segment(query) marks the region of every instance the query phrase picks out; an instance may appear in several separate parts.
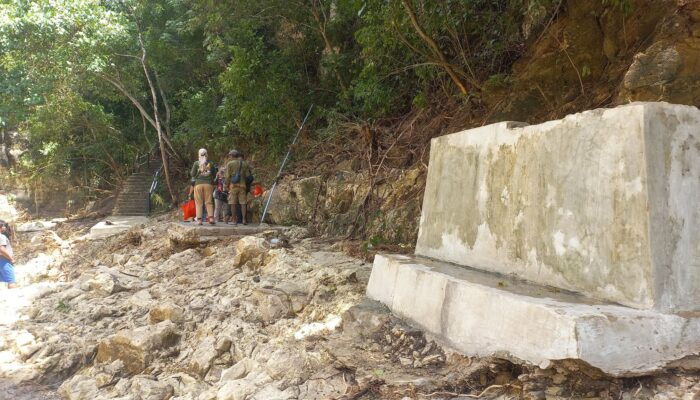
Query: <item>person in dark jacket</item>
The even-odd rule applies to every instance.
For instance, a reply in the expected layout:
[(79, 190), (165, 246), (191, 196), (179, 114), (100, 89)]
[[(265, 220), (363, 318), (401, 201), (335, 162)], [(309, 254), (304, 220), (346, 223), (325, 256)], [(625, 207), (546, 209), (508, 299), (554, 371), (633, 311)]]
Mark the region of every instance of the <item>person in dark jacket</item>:
[(217, 173), (214, 194), (215, 209), (214, 214), (215, 219), (220, 222), (224, 222), (224, 217), (228, 218), (229, 213), (225, 210), (229, 208), (228, 201), (228, 186), (225, 180), (225, 173), (224, 168), (220, 168)]
[[(249, 164), (243, 160), (243, 153), (237, 150), (233, 150), (228, 154), (232, 160), (227, 163), (226, 167), (225, 178), (229, 185), (229, 204), (233, 209), (238, 204), (240, 207), (243, 225), (247, 225), (247, 195), (246, 178), (252, 175), (252, 170)], [(238, 183), (233, 181), (236, 176), (238, 177)]]

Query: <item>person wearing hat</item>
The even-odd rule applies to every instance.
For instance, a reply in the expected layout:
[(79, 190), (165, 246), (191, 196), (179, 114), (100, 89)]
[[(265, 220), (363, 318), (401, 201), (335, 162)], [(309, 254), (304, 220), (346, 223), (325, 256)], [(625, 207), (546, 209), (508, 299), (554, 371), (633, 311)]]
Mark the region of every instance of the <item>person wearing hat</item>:
[(190, 172), (191, 177), (194, 181), (194, 198), (196, 206), (196, 220), (198, 225), (202, 225), (203, 219), (203, 215), (202, 205), (206, 206), (207, 217), (209, 224), (215, 224), (214, 214), (213, 193), (213, 183), (216, 176), (216, 167), (214, 163), (207, 158), (207, 150), (202, 148), (198, 153), (198, 160), (195, 161)]
[[(234, 209), (236, 204), (240, 205), (242, 220), (243, 225), (247, 225), (247, 211), (246, 207), (247, 201), (247, 192), (246, 179), (252, 176), (252, 170), (248, 164), (243, 159), (243, 153), (237, 150), (231, 150), (228, 155), (232, 160), (227, 163), (225, 173), (225, 178), (229, 185), (229, 205)], [(238, 223), (237, 219), (234, 219), (234, 225)], [(235, 212), (232, 218), (236, 218)]]

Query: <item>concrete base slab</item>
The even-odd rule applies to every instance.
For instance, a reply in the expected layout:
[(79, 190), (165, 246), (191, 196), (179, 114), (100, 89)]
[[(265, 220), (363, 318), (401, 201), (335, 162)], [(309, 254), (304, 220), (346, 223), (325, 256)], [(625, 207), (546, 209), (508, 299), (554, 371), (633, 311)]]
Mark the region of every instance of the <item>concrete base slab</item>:
[(414, 323), (456, 350), (469, 355), (513, 358), (544, 367), (557, 360), (578, 359), (614, 376), (631, 376), (647, 374), (659, 370), (684, 357), (700, 354), (700, 313), (668, 314), (650, 310), (642, 310), (591, 300), (579, 295), (529, 283), (501, 275), (479, 271), (422, 258), (397, 255), (376, 255), (366, 295), (385, 304), (397, 315)]
[(196, 235), (202, 237), (242, 236), (251, 235), (271, 230), (279, 230), (283, 228), (280, 226), (264, 224), (234, 225), (230, 225), (223, 223), (218, 223), (214, 225), (205, 224), (201, 225), (191, 222), (173, 222), (171, 225), (171, 230), (181, 233), (191, 235)]
[(101, 221), (91, 228), (87, 238), (91, 240), (103, 239), (128, 230), (134, 226), (148, 222), (148, 217), (142, 216), (111, 216), (102, 221)]

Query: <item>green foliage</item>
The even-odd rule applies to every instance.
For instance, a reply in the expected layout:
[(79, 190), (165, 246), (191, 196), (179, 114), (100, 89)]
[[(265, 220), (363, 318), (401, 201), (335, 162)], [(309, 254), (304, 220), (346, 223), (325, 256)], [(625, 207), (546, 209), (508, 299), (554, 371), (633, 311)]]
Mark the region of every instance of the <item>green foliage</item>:
[(623, 12), (623, 13), (627, 14), (631, 13), (633, 7), (633, 3), (632, 0), (602, 0), (603, 4), (605, 5), (609, 5), (613, 7), (617, 8)]
[(63, 313), (67, 313), (70, 312), (71, 308), (70, 304), (62, 300), (59, 300), (56, 307), (54, 308), (58, 311)]
[[(0, 7), (0, 88), (9, 95), (0, 98), (0, 123), (16, 128), (29, 135), (30, 149), (21, 164), (38, 176), (69, 175), (83, 185), (106, 187), (127, 175), (129, 162), (156, 142), (154, 129), (137, 112), (132, 102), (141, 103), (148, 113), (153, 114), (152, 98), (146, 77), (157, 83), (160, 120), (169, 130), (176, 148), (190, 159), (199, 147), (207, 147), (212, 158), (219, 159), (231, 148), (265, 149), (270, 157), (283, 153), (310, 103), (317, 106), (308, 126), (312, 131), (329, 133), (338, 121), (356, 121), (394, 117), (413, 109), (429, 107), (429, 96), (438, 90), (450, 96), (460, 93), (454, 79), (447, 74), (448, 65), (469, 91), (478, 91), (485, 83), (506, 84), (512, 63), (522, 51), (521, 27), (525, 14), (537, 1), (478, 0), (410, 1), (420, 27), (436, 43), (438, 52), (418, 33), (402, 0), (240, 0), (218, 1), (176, 0), (2, 0)], [(141, 39), (147, 54), (148, 77), (141, 62)], [(606, 0), (621, 8), (627, 0)]]
[(589, 65), (588, 64), (584, 64), (581, 69), (581, 75), (583, 78), (587, 77), (591, 75), (591, 69)]

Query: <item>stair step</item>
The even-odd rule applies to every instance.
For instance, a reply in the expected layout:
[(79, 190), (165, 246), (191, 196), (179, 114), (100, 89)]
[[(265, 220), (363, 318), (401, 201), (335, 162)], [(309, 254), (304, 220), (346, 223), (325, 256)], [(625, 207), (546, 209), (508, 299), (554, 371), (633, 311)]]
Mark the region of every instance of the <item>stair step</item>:
[(149, 191), (153, 182), (155, 173), (161, 168), (161, 163), (156, 161), (151, 161), (148, 166), (145, 166), (140, 170), (132, 174), (125, 180), (117, 197), (113, 211), (113, 215), (128, 216), (144, 216), (148, 215), (148, 205)]
[(113, 215), (120, 216), (148, 216), (148, 214), (146, 213), (113, 213)]

